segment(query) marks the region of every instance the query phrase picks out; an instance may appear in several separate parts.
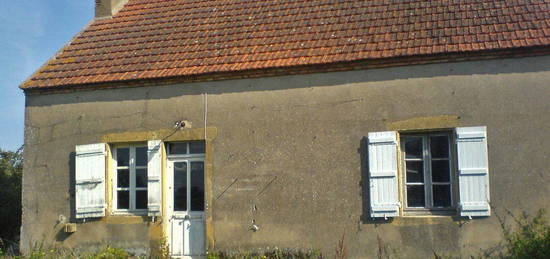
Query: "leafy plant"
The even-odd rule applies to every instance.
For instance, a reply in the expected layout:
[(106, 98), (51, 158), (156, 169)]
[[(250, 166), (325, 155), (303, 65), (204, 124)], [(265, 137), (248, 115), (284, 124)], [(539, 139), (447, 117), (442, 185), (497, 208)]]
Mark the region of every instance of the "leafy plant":
[(510, 213), (516, 224), (516, 228), (510, 228), (502, 224), (505, 240), (505, 251), (504, 258), (527, 259), (550, 258), (550, 226), (546, 220), (546, 213), (544, 209), (540, 209), (534, 217), (530, 218), (528, 214), (524, 212), (520, 217), (515, 217)]
[(9, 249), (13, 250), (17, 250), (16, 246), (19, 238), (19, 232), (21, 224), (21, 186), (23, 163), (22, 148), (15, 152), (0, 150), (0, 250), (5, 250)]
[(115, 248), (108, 246), (105, 249), (96, 254), (91, 256), (90, 259), (123, 259), (128, 258), (131, 256), (123, 249)]
[(323, 256), (317, 251), (301, 251), (281, 249), (276, 249), (272, 250), (259, 252), (250, 252), (252, 251), (230, 253), (226, 252), (215, 252), (209, 253), (207, 259), (323, 259)]
[(167, 259), (171, 258), (170, 253), (169, 245), (166, 238), (164, 236), (163, 238), (159, 240), (157, 245), (156, 246), (153, 250), (151, 254), (150, 258), (161, 259)]

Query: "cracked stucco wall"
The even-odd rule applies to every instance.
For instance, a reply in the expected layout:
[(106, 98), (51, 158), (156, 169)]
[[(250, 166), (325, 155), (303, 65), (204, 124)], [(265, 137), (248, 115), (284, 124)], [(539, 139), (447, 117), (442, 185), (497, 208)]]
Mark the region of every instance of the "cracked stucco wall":
[[(373, 131), (486, 125), (488, 130), (491, 196), (495, 214), (505, 215), (505, 209), (518, 213), (548, 207), (550, 194), (547, 129), (550, 125), (550, 56), (538, 57), (427, 65), (319, 74), (196, 83), (179, 85), (105, 90), (26, 97), (25, 166), (24, 170), (22, 248), (27, 251), (33, 242), (78, 247), (110, 243), (136, 250), (148, 246), (149, 223), (120, 224), (102, 220), (79, 224), (77, 233), (69, 235), (61, 233), (56, 223), (60, 214), (69, 217), (73, 211), (71, 177), (75, 145), (100, 142), (108, 134), (169, 129), (175, 120), (189, 120), (195, 128), (204, 126), (204, 93), (208, 93), (208, 125), (217, 128), (218, 135), (213, 142), (212, 206), (215, 248), (227, 250), (267, 247), (317, 248), (331, 255), (343, 233), (351, 258), (376, 257), (380, 244), (396, 249), (397, 253), (413, 258), (432, 257), (433, 251), (464, 255), (495, 244), (502, 239), (499, 224), (495, 216), (467, 221), (452, 217), (426, 218), (399, 218), (391, 222), (372, 222), (367, 219), (368, 191), (364, 186), (366, 178), (364, 136)], [(253, 220), (260, 228), (255, 232), (249, 230)]]

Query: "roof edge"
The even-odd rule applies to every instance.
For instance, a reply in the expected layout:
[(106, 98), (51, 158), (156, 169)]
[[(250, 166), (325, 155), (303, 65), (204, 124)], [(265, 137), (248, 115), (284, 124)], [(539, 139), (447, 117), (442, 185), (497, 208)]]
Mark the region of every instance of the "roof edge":
[(544, 46), (526, 47), (485, 51), (448, 53), (435, 55), (425, 55), (405, 56), (388, 58), (370, 59), (299, 66), (273, 67), (260, 69), (209, 73), (193, 75), (129, 80), (101, 82), (102, 83), (62, 85), (50, 87), (39, 87), (23, 88), (24, 83), (19, 86), (24, 91), (25, 95), (32, 95), (49, 94), (119, 88), (128, 88), (198, 82), (217, 81), (239, 79), (293, 75), (332, 72), (393, 67), (412, 65), (421, 65), (426, 64), (459, 62), (506, 58), (515, 58), (535, 56), (541, 56), (550, 54), (550, 45)]
[(33, 78), (43, 70), (48, 64), (54, 60), (56, 60), (58, 56), (62, 54), (65, 49), (78, 37), (95, 21), (95, 19), (91, 19), (79, 32), (68, 41), (50, 58), (40, 65), (40, 67), (33, 73), (27, 77), (19, 84), (19, 88), (25, 90), (24, 86), (26, 82), (30, 81)]

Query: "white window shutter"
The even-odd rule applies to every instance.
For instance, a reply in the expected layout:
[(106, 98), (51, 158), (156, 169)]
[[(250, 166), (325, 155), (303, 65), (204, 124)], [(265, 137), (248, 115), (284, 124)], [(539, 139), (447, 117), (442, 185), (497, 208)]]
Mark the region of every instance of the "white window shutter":
[(88, 218), (101, 217), (105, 216), (105, 175), (106, 169), (105, 162), (106, 158), (105, 145), (103, 142), (98, 144), (80, 145), (76, 146), (75, 169), (75, 188), (76, 218)]
[(161, 181), (162, 163), (161, 156), (161, 152), (162, 140), (152, 140), (148, 142), (148, 216), (161, 216), (161, 204), (162, 198)]
[(487, 140), (486, 127), (464, 127), (456, 128), (459, 187), (459, 195), (460, 202), (459, 207), (461, 216), (490, 216), (489, 180), (488, 163)]
[(370, 191), (370, 216), (374, 218), (379, 217), (395, 217), (399, 216), (398, 186), (397, 171), (397, 133), (393, 131), (385, 132), (372, 132), (368, 134), (369, 177)]

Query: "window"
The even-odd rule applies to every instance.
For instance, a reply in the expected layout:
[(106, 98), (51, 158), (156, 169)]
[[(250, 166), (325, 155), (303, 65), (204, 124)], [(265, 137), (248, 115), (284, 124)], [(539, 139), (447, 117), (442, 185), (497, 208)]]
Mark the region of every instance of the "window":
[[(425, 215), (441, 213), (446, 215), (458, 213), (462, 216), (471, 217), (490, 216), (489, 177), (487, 141), (487, 134), (485, 125), (477, 127), (460, 127), (443, 132), (399, 133), (395, 131), (373, 132), (368, 133), (368, 153), (370, 214), (372, 218), (384, 218), (418, 214)], [(401, 149), (401, 157), (397, 152), (399, 145)]]
[[(112, 193), (112, 209), (115, 214), (124, 214), (145, 215), (153, 217), (162, 216), (161, 210), (162, 198), (161, 178), (162, 166), (162, 140), (148, 140), (147, 143), (131, 145), (115, 145), (111, 147), (112, 155), (110, 159), (113, 165), (108, 169), (106, 165), (107, 143), (77, 145), (75, 160), (75, 208), (76, 218), (80, 219), (104, 217), (106, 213), (106, 193)], [(112, 181), (112, 187), (106, 191), (106, 178)]]
[(190, 141), (188, 142), (178, 142), (168, 143), (168, 154), (171, 155), (204, 155), (205, 151), (205, 145), (204, 141)]
[(115, 211), (132, 212), (147, 211), (148, 201), (147, 187), (148, 185), (147, 163), (148, 159), (147, 154), (147, 146), (136, 146), (116, 147), (113, 152), (115, 163), (116, 172), (114, 179), (114, 203)]
[(447, 132), (439, 132), (437, 133), (413, 134), (402, 134), (400, 139), (403, 163), (402, 177), (404, 185), (403, 189), (405, 209), (412, 210), (448, 210), (454, 207), (453, 198), (453, 180), (451, 140), (451, 135)]

